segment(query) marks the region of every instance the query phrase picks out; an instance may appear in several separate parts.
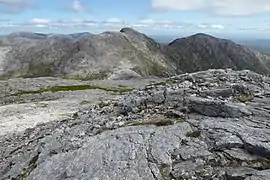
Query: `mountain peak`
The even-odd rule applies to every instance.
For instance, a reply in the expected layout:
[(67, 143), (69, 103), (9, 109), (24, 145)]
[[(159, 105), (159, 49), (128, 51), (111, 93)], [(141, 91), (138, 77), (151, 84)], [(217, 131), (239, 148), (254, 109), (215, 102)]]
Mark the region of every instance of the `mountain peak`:
[(202, 33), (197, 33), (189, 37), (196, 37), (209, 38), (213, 38), (217, 39), (217, 38), (208, 34)]
[(20, 37), (22, 38), (37, 39), (43, 39), (47, 37), (47, 35), (46, 34), (38, 33), (28, 32), (24, 31), (20, 31), (18, 32), (14, 32), (9, 34), (8, 37), (12, 38), (16, 38)]
[(129, 27), (124, 27), (126, 28), (123, 28), (119, 31), (122, 33), (134, 35), (137, 35), (142, 34), (140, 32), (134, 29)]
[(207, 34), (202, 33), (198, 33), (184, 38), (179, 38), (170, 43), (165, 49), (167, 56), (169, 56), (172, 61), (177, 63), (178, 69), (183, 69), (188, 72), (194, 72), (202, 70), (213, 69), (220, 69), (229, 67), (233, 69), (238, 70), (248, 69), (260, 73), (269, 74), (269, 67), (265, 64), (269, 63), (267, 59), (258, 58), (258, 56), (252, 51), (245, 47), (235, 43), (230, 40), (217, 38)]

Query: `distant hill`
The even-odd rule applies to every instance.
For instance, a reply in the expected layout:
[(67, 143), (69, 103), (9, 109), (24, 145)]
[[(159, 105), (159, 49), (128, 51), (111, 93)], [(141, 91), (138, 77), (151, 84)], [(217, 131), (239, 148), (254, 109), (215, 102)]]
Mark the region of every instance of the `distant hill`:
[(170, 44), (161, 43), (157, 43), (154, 39), (131, 28), (124, 28), (117, 32), (106, 32), (99, 34), (81, 33), (64, 35), (62, 34), (45, 34), (21, 32), (13, 33), (7, 36), (0, 38), (0, 74), (2, 78), (21, 77), (36, 77), (47, 76), (71, 78), (90, 80), (93, 79), (124, 79), (136, 77), (146, 77), (153, 76), (166, 77), (182, 73), (211, 69), (230, 68), (237, 70), (247, 69), (264, 74), (269, 74), (270, 58), (256, 51), (251, 50), (244, 46), (235, 43), (229, 40), (216, 38), (205, 34), (197, 34), (188, 37), (175, 39)]
[(267, 66), (269, 61), (268, 57), (263, 56), (259, 53), (251, 50), (244, 46), (237, 44), (230, 40), (216, 38), (212, 36), (205, 34), (200, 33), (185, 38), (181, 38), (177, 39), (170, 43), (166, 46), (163, 46), (163, 53), (167, 55), (171, 59), (172, 63), (175, 63), (177, 67), (186, 72), (192, 72), (210, 69), (231, 68), (235, 70), (239, 70), (248, 69), (259, 73), (263, 73), (268, 74), (270, 71), (269, 66)]

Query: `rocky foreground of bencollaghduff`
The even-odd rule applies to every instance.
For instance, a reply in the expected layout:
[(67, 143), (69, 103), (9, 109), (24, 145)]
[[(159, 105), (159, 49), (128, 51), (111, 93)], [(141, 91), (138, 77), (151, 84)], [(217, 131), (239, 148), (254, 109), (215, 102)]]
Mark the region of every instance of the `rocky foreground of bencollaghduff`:
[[(248, 70), (236, 71), (229, 69), (223, 70), (210, 70), (184, 74), (164, 79), (143, 80), (136, 82), (136, 86), (132, 86), (135, 80), (123, 81), (94, 81), (60, 80), (55, 78), (16, 79), (0, 81), (1, 91), (1, 111), (0, 128), (1, 132), (6, 131), (0, 137), (0, 179), (54, 180), (67, 179), (90, 179), (97, 180), (126, 179), (130, 180), (195, 179), (236, 180), (266, 180), (270, 179), (270, 78)], [(47, 123), (35, 125), (33, 121), (39, 121), (40, 115), (49, 118)], [(21, 118), (25, 120), (31, 118), (32, 122), (17, 121)], [(33, 128), (20, 129), (23, 125)], [(8, 117), (14, 117), (12, 122)], [(15, 112), (14, 106), (19, 107)], [(65, 113), (59, 114), (64, 109)], [(67, 114), (68, 109), (71, 113)]]

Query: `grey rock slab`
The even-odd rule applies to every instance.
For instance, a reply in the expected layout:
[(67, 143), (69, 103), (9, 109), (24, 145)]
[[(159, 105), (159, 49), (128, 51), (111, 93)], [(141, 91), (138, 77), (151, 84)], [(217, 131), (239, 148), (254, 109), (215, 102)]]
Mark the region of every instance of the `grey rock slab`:
[(248, 110), (246, 106), (241, 104), (226, 102), (218, 100), (211, 100), (204, 98), (195, 97), (191, 97), (187, 99), (187, 103), (190, 109), (200, 114), (212, 117), (223, 117), (227, 118), (232, 117), (236, 117), (249, 116), (253, 114)]
[(209, 119), (201, 122), (200, 127), (201, 128), (206, 131), (207, 136), (211, 139), (211, 142), (216, 144), (216, 146), (220, 147), (243, 147), (248, 151), (260, 156), (269, 157), (270, 149), (270, 133), (268, 128), (256, 127), (246, 125), (241, 122), (241, 120), (232, 122), (232, 121), (222, 119), (216, 120), (218, 119)]
[[(237, 179), (252, 178), (268, 178), (270, 147), (269, 121), (270, 115), (268, 111), (269, 99), (263, 92), (269, 91), (269, 82), (266, 77), (249, 71), (235, 71), (229, 69), (225, 70), (213, 70), (181, 75), (166, 79), (143, 80), (137, 79), (129, 80), (81, 82), (80, 83), (106, 87), (117, 87), (121, 85), (137, 88), (124, 96), (97, 90), (93, 91), (67, 92), (50, 93), (43, 96), (56, 98), (47, 102), (56, 109), (61, 107), (65, 110), (79, 109), (75, 117), (69, 117), (32, 126), (33, 127), (14, 134), (6, 134), (0, 137), (0, 179), (50, 179), (182, 179), (203, 179), (224, 180), (228, 177)], [(0, 91), (8, 94), (10, 87), (13, 93), (22, 90), (35, 90), (50, 85), (79, 83), (75, 80), (64, 80), (45, 78), (37, 78), (31, 84), (31, 79), (13, 80), (0, 82)], [(34, 100), (38, 101), (18, 105), (17, 99), (8, 105), (0, 107), (4, 109), (10, 105), (27, 106), (22, 112), (32, 111), (27, 114), (39, 111), (41, 107), (31, 106), (31, 103), (39, 103), (41, 95), (34, 96), (20, 97), (24, 100)], [(235, 97), (242, 94), (251, 95), (253, 98), (244, 103), (238, 103)], [(19, 114), (12, 108), (6, 108), (4, 112), (5, 118)], [(104, 33), (106, 37), (115, 36), (111, 33)], [(259, 93), (262, 97), (253, 97)], [(55, 107), (52, 102), (59, 102)], [(105, 46), (105, 44), (101, 43), (96, 45)], [(84, 99), (83, 105), (79, 102)], [(88, 105), (87, 100), (91, 101)]]
[(235, 169), (230, 169), (226, 171), (226, 178), (230, 180), (238, 179), (249, 180), (268, 180), (270, 177), (270, 171), (268, 170), (259, 171), (249, 168), (237, 168)]
[(258, 158), (258, 156), (252, 155), (247, 152), (246, 151), (242, 149), (233, 148), (231, 149), (227, 149), (223, 151), (225, 152), (231, 156), (232, 158), (237, 159), (244, 161), (248, 161), (257, 160)]
[(226, 178), (230, 180), (236, 180), (234, 179), (238, 180), (239, 178), (239, 180), (243, 179), (244, 180), (250, 176), (251, 176), (257, 172), (259, 171), (249, 168), (241, 167), (239, 168), (230, 168), (226, 170)]
[(27, 179), (31, 180), (54, 179), (126, 179), (157, 179), (160, 175), (158, 169), (158, 164), (170, 164), (171, 162), (170, 153), (172, 153), (173, 149), (180, 147), (182, 138), (184, 139), (187, 132), (191, 130), (191, 127), (186, 123), (182, 123), (175, 125), (161, 128), (151, 127), (134, 127), (122, 128), (112, 131), (106, 131), (99, 135), (88, 138), (86, 143), (79, 149), (72, 152), (58, 154), (46, 159), (37, 166)]
[(246, 178), (245, 180), (266, 180), (270, 179), (270, 171), (269, 170), (265, 170), (263, 171), (259, 171), (255, 173), (251, 176)]

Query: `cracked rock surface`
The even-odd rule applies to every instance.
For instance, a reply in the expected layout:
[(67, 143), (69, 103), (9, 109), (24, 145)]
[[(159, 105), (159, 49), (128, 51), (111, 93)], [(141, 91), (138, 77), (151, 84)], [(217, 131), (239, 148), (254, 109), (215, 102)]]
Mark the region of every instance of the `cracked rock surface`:
[(158, 83), (150, 84), (114, 99), (101, 106), (80, 109), (75, 116), (41, 124), (21, 132), (0, 136), (0, 179), (58, 180), (63, 179), (87, 179), (102, 180), (106, 179), (163, 180), (215, 179), (234, 180), (256, 180), (270, 179), (270, 78), (250, 71), (235, 71), (229, 69), (225, 70), (211, 70), (189, 74), (184, 74), (170, 78)]

